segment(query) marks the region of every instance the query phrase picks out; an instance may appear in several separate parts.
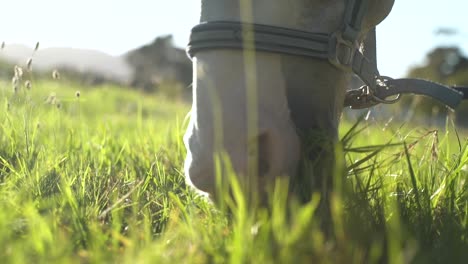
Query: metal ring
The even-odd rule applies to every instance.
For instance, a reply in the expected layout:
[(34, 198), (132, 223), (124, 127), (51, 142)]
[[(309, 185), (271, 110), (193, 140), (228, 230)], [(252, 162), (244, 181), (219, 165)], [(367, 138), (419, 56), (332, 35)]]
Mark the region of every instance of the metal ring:
[(397, 97), (393, 99), (388, 100), (386, 99), (382, 99), (378, 97), (373, 94), (371, 94), (372, 98), (372, 100), (373, 100), (379, 103), (386, 104), (393, 104), (397, 102), (401, 99), (401, 94), (396, 95)]
[[(372, 100), (374, 100), (379, 103), (386, 104), (393, 104), (397, 102), (401, 99), (401, 94), (397, 94), (395, 99), (389, 99), (389, 100), (385, 98), (383, 99), (374, 94), (376, 93), (374, 92), (373, 92), (369, 94), (372, 98)], [(389, 89), (390, 87), (386, 85), (386, 81), (391, 80), (393, 80), (393, 78), (386, 76), (380, 76), (376, 78), (376, 82), (377, 86), (379, 86), (385, 89)]]

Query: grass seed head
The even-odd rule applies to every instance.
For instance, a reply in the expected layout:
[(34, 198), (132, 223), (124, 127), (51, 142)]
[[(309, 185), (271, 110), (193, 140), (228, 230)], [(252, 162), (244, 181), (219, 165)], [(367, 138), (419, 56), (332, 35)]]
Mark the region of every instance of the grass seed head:
[(55, 104), (57, 100), (56, 98), (56, 94), (55, 93), (51, 93), (51, 95), (50, 93), (46, 100), (46, 103), (51, 104)]
[(31, 81), (28, 80), (24, 82), (26, 83), (24, 84), (27, 89), (29, 90), (32, 88), (32, 84)]
[(34, 52), (38, 51), (40, 44), (40, 42), (37, 42), (35, 46)]
[(1, 49), (2, 51), (5, 47), (5, 43), (4, 40), (1, 44), (0, 50)]
[(27, 64), (26, 62), (28, 72), (32, 72), (32, 58), (30, 58), (27, 60)]
[(15, 75), (12, 79), (13, 92), (16, 93), (18, 92), (19, 86), (19, 78)]
[(15, 66), (14, 70), (15, 76), (16, 78), (17, 76), (18, 80), (22, 78), (23, 74), (23, 69), (20, 67), (16, 65)]
[(59, 80), (60, 78), (60, 72), (59, 74), (58, 70), (54, 70), (52, 73), (52, 76), (54, 80)]

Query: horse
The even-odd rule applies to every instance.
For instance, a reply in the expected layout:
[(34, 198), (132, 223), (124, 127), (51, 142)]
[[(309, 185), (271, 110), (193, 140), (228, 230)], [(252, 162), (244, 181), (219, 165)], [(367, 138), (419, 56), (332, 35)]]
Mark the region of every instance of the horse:
[[(249, 191), (265, 198), (268, 186), (278, 178), (284, 177), (297, 182), (295, 191), (304, 190), (309, 194), (314, 190), (320, 190), (329, 185), (335, 164), (334, 146), (338, 140), (338, 130), (347, 88), (352, 74), (327, 60), (255, 49), (256, 27), (263, 25), (302, 32), (316, 32), (328, 36), (343, 30), (343, 22), (348, 14), (362, 12), (355, 40), (363, 51), (368, 34), (391, 12), (394, 0), (221, 0), (201, 0), (200, 24), (208, 24), (222, 21), (242, 25), (243, 30), (240, 34), (252, 34), (253, 38), (244, 37), (241, 48), (230, 48), (228, 44), (220, 48), (202, 49), (193, 54), (193, 99), (188, 126), (184, 138), (187, 154), (184, 167), (187, 182), (198, 190), (212, 197), (218, 196), (217, 189), (225, 167), (219, 168), (218, 156), (227, 157), (239, 181), (250, 187)], [(299, 176), (304, 159), (313, 165), (312, 172), (305, 176)], [(366, 7), (356, 11), (346, 11), (358, 2), (366, 2)], [(247, 48), (252, 43), (252, 49)]]

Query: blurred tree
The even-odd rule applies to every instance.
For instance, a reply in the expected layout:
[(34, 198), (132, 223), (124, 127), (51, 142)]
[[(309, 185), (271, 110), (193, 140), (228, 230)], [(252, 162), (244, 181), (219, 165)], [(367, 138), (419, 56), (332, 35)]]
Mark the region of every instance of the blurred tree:
[[(427, 56), (426, 62), (423, 66), (411, 68), (407, 76), (414, 78), (418, 78), (430, 80), (451, 86), (468, 86), (468, 59), (464, 56), (459, 48), (455, 47), (439, 47), (430, 52)], [(429, 118), (436, 118), (445, 117), (449, 111), (445, 106), (429, 98), (420, 96), (410, 97), (408, 96), (403, 99), (402, 103), (404, 107), (412, 107), (419, 114)], [(463, 102), (456, 112), (456, 120), (458, 125), (468, 126), (468, 102)]]
[[(131, 51), (124, 55), (126, 60), (134, 69), (134, 74), (132, 82), (132, 86), (139, 87), (146, 91), (152, 91), (157, 90), (170, 91), (161, 88), (172, 85), (177, 86), (188, 87), (192, 80), (192, 63), (188, 58), (184, 49), (174, 47), (172, 35), (157, 38), (151, 43)], [(175, 89), (169, 93), (172, 98), (175, 90), (182, 92), (184, 90), (189, 92), (189, 89)]]

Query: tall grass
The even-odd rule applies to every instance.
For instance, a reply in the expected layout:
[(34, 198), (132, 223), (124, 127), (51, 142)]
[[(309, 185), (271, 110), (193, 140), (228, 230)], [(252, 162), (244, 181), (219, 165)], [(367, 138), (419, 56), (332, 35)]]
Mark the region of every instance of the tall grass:
[[(21, 90), (14, 95), (9, 83), (0, 84), (1, 105), (0, 118), (0, 262), (5, 263), (94, 263), (108, 262), (129, 263), (446, 263), (465, 263), (468, 259), (468, 152), (467, 141), (451, 127), (439, 130), (429, 130), (396, 124), (387, 126), (361, 119), (355, 123), (344, 122), (341, 133), (341, 144), (338, 149), (346, 159), (345, 176), (337, 172), (335, 182), (342, 185), (330, 197), (331, 217), (327, 218), (319, 210), (321, 196), (315, 195), (305, 204), (288, 198), (288, 181), (280, 180), (271, 189), (268, 208), (250, 209), (235, 177), (230, 179), (232, 194), (225, 197), (225, 207), (216, 207), (185, 185), (181, 169), (185, 152), (181, 139), (187, 106), (161, 97), (105, 86), (91, 90), (69, 83), (41, 81), (33, 84), (31, 90)], [(328, 221), (332, 232), (325, 232), (322, 223)]]

